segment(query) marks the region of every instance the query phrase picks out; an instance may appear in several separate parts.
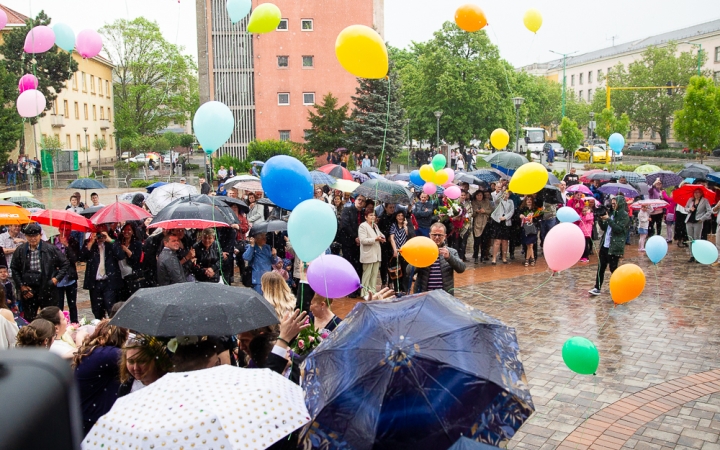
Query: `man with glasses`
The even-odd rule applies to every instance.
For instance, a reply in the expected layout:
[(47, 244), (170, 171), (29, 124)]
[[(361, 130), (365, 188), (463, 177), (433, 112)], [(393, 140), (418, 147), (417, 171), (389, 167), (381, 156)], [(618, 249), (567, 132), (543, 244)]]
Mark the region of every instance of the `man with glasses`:
[(618, 266), (620, 258), (624, 256), (625, 242), (625, 237), (630, 224), (630, 220), (626, 208), (626, 202), (624, 196), (620, 195), (611, 200), (612, 212), (601, 217), (600, 226), (604, 232), (601, 241), (595, 287), (588, 292), (592, 295), (597, 296), (601, 294), (601, 290), (604, 279), (604, 273), (609, 264), (611, 275)]
[[(358, 235), (359, 225), (365, 221), (364, 215), (366, 200), (364, 196), (358, 195), (355, 199), (353, 204), (344, 208), (342, 212), (340, 223), (340, 237), (342, 248), (342, 256), (353, 265), (359, 277), (362, 277), (362, 266), (360, 263), (360, 243)], [(359, 295), (359, 290), (348, 297), (356, 299)]]
[(415, 283), (414, 293), (418, 293), (440, 289), (454, 295), (454, 273), (464, 273), (466, 266), (461, 260), (456, 250), (446, 246), (446, 229), (444, 224), (440, 223), (435, 223), (430, 228), (430, 237), (439, 249), (439, 254), (437, 259), (431, 266), (423, 268), (416, 269), (417, 277)]

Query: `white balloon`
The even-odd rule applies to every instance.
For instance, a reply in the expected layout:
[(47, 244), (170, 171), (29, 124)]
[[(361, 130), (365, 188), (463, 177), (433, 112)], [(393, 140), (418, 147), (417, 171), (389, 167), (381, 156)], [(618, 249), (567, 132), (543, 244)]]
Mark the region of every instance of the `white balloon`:
[(39, 91), (35, 89), (28, 89), (19, 95), (17, 102), (17, 109), (20, 116), (27, 118), (35, 117), (41, 114), (46, 109), (46, 100), (44, 95)]

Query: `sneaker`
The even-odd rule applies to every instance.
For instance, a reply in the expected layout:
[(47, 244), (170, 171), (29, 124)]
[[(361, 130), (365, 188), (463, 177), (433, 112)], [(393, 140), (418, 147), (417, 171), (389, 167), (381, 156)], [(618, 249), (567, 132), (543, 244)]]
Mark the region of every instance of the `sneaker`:
[(589, 259), (585, 258), (580, 259), (580, 262), (583, 263), (588, 263), (589, 261)]
[(588, 293), (595, 296), (599, 296), (601, 293), (600, 289), (594, 288), (590, 290), (589, 289)]

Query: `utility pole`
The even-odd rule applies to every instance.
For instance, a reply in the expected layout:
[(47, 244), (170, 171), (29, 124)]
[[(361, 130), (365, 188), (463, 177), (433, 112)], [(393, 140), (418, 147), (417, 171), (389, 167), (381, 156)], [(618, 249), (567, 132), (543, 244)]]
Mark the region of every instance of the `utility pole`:
[[(439, 110), (434, 112), (437, 121), (436, 124), (436, 152), (440, 150), (440, 146), (439, 141), (440, 141), (439, 132), (439, 122), (440, 118), (443, 114), (443, 111)], [(446, 166), (449, 166), (450, 162), (450, 161), (449, 153), (446, 158), (447, 159)]]
[(701, 44), (693, 43), (688, 41), (684, 41), (681, 43), (685, 43), (698, 48), (697, 63), (697, 75), (701, 77), (701, 71), (702, 53), (703, 49)]
[(576, 51), (564, 54), (550, 50), (551, 53), (554, 53), (563, 57), (562, 88), (562, 112), (561, 118), (565, 118), (566, 104), (566, 62), (567, 56), (568, 56), (578, 52)]

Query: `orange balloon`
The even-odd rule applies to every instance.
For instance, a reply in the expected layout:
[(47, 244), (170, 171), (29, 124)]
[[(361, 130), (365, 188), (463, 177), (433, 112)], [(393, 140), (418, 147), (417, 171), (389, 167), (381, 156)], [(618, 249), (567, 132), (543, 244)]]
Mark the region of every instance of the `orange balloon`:
[(642, 269), (638, 266), (634, 264), (624, 264), (616, 269), (612, 274), (609, 282), (611, 297), (615, 304), (623, 304), (631, 301), (638, 297), (643, 292), (646, 282), (646, 278)]
[(428, 267), (436, 261), (439, 255), (439, 250), (434, 241), (427, 237), (419, 236), (409, 240), (401, 247), (400, 252), (405, 260), (414, 267), (421, 268)]
[(456, 10), (455, 17), (455, 21), (459, 28), (465, 31), (472, 32), (479, 31), (487, 25), (487, 19), (482, 9), (476, 5), (470, 4), (462, 5)]

